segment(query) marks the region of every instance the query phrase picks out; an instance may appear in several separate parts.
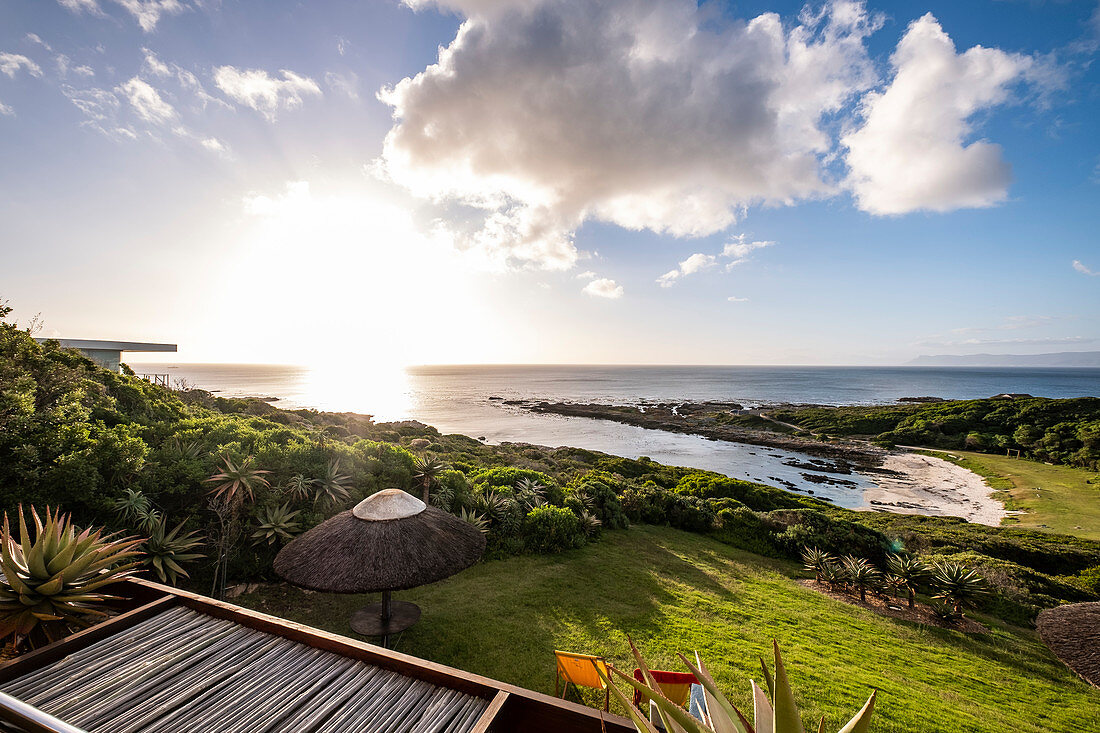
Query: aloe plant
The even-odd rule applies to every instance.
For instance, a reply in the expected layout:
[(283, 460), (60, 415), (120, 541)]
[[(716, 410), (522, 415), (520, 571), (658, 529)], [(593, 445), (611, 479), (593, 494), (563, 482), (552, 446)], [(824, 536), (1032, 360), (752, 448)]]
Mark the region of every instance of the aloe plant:
[[(628, 637), (632, 654), (646, 681), (641, 682), (615, 668), (610, 672), (638, 691), (647, 702), (652, 701), (657, 708), (661, 724), (668, 733), (805, 733), (778, 645), (773, 641), (775, 671), (774, 677), (762, 658), (761, 667), (771, 701), (754, 681), (750, 681), (754, 704), (752, 722), (720, 691), (696, 651), (694, 665), (681, 654), (680, 659), (694, 675), (703, 688), (709, 722), (698, 720), (662, 693), (641, 653)], [(657, 733), (657, 729), (598, 666), (597, 672), (610, 691), (626, 709), (637, 730), (643, 733)], [(867, 733), (876, 697), (874, 690), (865, 704), (847, 724), (838, 733)], [(824, 733), (824, 716), (819, 723), (819, 733)]]
[(264, 477), (269, 471), (253, 468), (254, 456), (249, 456), (238, 463), (234, 463), (230, 456), (226, 455), (223, 459), (223, 465), (221, 471), (209, 477), (205, 482), (215, 484), (210, 493), (216, 499), (224, 499), (229, 505), (234, 506), (245, 500), (252, 501), (254, 497), (255, 489), (261, 486), (270, 486), (268, 480)]
[(321, 478), (314, 481), (315, 491), (314, 502), (328, 508), (335, 507), (349, 499), (350, 495), (351, 480), (350, 476), (342, 472), (340, 461), (334, 458), (327, 463), (325, 475)]
[(847, 578), (847, 582), (859, 591), (861, 601), (865, 602), (867, 589), (876, 587), (881, 581), (881, 572), (865, 559), (848, 555), (841, 559)]
[(288, 496), (291, 500), (298, 501), (302, 501), (308, 499), (314, 495), (316, 480), (308, 478), (302, 474), (296, 474), (289, 479), (284, 486), (280, 487), (280, 492)]
[(907, 591), (908, 601), (908, 607), (913, 608), (915, 604), (915, 595), (918, 585), (927, 580), (931, 574), (931, 569), (925, 562), (914, 556), (902, 556), (890, 553), (887, 558), (887, 565), (890, 571), (892, 584)]
[(801, 554), (805, 569), (815, 573), (815, 581), (819, 583), (824, 579), (824, 575), (827, 567), (835, 563), (835, 557), (829, 553), (816, 547), (804, 547)]
[(946, 562), (936, 563), (933, 570), (932, 581), (935, 592), (933, 597), (942, 601), (951, 607), (955, 615), (961, 618), (963, 614), (962, 606), (973, 601), (977, 597), (986, 592), (984, 579), (974, 571), (956, 563)]
[(260, 509), (257, 520), (258, 526), (251, 536), (254, 545), (264, 544), (273, 545), (283, 539), (291, 539), (302, 530), (297, 518), (300, 511), (291, 511), (288, 503), (276, 506), (265, 506)]
[(476, 511), (468, 510), (463, 506), (457, 516), (459, 519), (472, 525), (484, 534), (488, 534), (490, 527), (490, 522), (486, 517)]
[(448, 464), (437, 459), (425, 456), (416, 456), (413, 462), (413, 477), (420, 485), (423, 491), (423, 500), (425, 504), (429, 503), (431, 489), (438, 484), (439, 476), (449, 468)]
[(153, 527), (143, 547), (146, 557), (143, 563), (154, 570), (161, 582), (175, 586), (180, 578), (189, 576), (183, 566), (187, 562), (204, 557), (202, 553), (192, 552), (204, 542), (197, 531), (182, 533), (186, 520), (182, 521), (169, 531), (167, 521), (162, 517)]
[(29, 531), (22, 507), (19, 507), (19, 538), (12, 532), (5, 512), (0, 540), (0, 566), (4, 572), (0, 580), (0, 639), (17, 647), (25, 641), (32, 646), (61, 638), (75, 629), (90, 625), (93, 618), (106, 616), (100, 605), (116, 597), (102, 592), (101, 588), (129, 576), (137, 566), (138, 546), (144, 541), (139, 538), (117, 539), (98, 530), (79, 530), (67, 515), (47, 509), (44, 521), (32, 506), (30, 512), (35, 528), (33, 534)]

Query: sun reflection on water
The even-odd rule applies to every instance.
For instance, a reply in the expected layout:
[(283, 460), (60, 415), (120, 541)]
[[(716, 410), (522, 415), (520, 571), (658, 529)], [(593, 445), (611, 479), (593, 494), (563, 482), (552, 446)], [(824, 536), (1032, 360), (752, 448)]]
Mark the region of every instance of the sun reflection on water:
[(403, 367), (395, 364), (375, 364), (357, 360), (354, 364), (333, 364), (311, 367), (303, 379), (299, 401), (323, 411), (344, 412), (354, 412), (373, 415), (376, 422), (409, 419), (413, 405), (413, 394), (408, 375)]

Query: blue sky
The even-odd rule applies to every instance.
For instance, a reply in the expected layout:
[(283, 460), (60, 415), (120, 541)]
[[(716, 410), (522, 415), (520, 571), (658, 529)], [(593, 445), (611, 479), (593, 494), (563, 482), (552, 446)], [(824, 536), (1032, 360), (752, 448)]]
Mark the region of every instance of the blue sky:
[(480, 0), (287, 3), (178, 0), (2, 0), (0, 8), (0, 289), (23, 321), (41, 311), (46, 335), (179, 342), (181, 361), (459, 363), (774, 363), (887, 364), (931, 353), (1030, 353), (1100, 349), (1100, 71), (1100, 10), (1095, 2), (744, 3), (620, 0)]

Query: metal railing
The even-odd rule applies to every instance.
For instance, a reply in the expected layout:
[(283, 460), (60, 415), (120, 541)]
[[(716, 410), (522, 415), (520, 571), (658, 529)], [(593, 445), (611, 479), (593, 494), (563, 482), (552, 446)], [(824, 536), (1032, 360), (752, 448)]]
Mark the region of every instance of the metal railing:
[(26, 733), (86, 733), (86, 732), (50, 715), (7, 694), (0, 692), (0, 719), (15, 726), (16, 730)]

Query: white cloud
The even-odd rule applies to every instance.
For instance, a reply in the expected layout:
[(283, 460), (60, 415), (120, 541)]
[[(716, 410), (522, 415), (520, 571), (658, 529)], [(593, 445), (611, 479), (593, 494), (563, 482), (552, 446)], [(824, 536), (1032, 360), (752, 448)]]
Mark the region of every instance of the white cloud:
[(275, 121), (277, 112), (281, 109), (291, 110), (302, 106), (304, 95), (322, 96), (321, 89), (314, 80), (297, 74), (288, 70), (280, 70), (282, 79), (271, 76), (265, 71), (256, 69), (250, 70), (241, 70), (231, 66), (222, 66), (215, 69), (214, 79), (217, 86), (230, 98), (260, 112), (270, 121)]
[(578, 279), (593, 279), (596, 277), (596, 273), (592, 271), (586, 271), (579, 273), (577, 273), (575, 277)]
[(727, 301), (736, 303), (743, 302), (748, 302), (749, 298), (746, 297), (728, 296)]
[(758, 249), (774, 245), (774, 241), (746, 241), (747, 237), (744, 233), (736, 236), (724, 246), (723, 251), (719, 256), (710, 255), (703, 253), (696, 253), (679, 263), (678, 267), (660, 276), (656, 281), (662, 288), (672, 287), (680, 278), (711, 268), (719, 264), (721, 258), (727, 259), (725, 267), (726, 271), (748, 260), (752, 252)]
[(59, 4), (73, 12), (79, 13), (84, 12), (95, 15), (100, 15), (102, 12), (97, 0), (58, 0)]
[(677, 279), (712, 267), (717, 264), (717, 259), (715, 256), (702, 253), (695, 253), (690, 256), (679, 264), (678, 268), (668, 272), (658, 278), (657, 282), (664, 288), (671, 287)]
[(87, 65), (81, 65), (70, 69), (73, 73), (83, 77), (88, 78), (93, 77), (95, 73), (94, 69)]
[(208, 137), (200, 140), (201, 145), (208, 150), (219, 153), (227, 153), (227, 148), (223, 142), (216, 138), (212, 137)]
[(946, 211), (962, 208), (988, 207), (1006, 199), (1011, 173), (998, 145), (982, 140), (966, 142), (973, 135), (972, 117), (982, 111), (1009, 101), (1011, 85), (1041, 71), (1033, 57), (976, 46), (960, 54), (931, 13), (911, 23), (890, 60), (895, 74), (885, 90), (866, 94), (862, 103), (862, 126), (843, 137), (850, 174), (847, 181), (861, 209), (877, 215), (901, 214), (919, 210)]
[(342, 93), (354, 100), (359, 100), (358, 87), (358, 78), (356, 74), (350, 72), (346, 74), (341, 74), (333, 72), (326, 72), (325, 77), (325, 83), (331, 89)]
[(122, 93), (128, 100), (135, 111), (142, 120), (157, 125), (167, 123), (177, 118), (176, 110), (168, 102), (164, 101), (156, 89), (138, 77), (133, 77), (126, 83), (116, 88), (116, 91)]
[(104, 89), (92, 88), (79, 90), (65, 84), (62, 88), (63, 94), (88, 118), (88, 122), (96, 125), (113, 120), (120, 105), (118, 98), (111, 92)]
[(34, 33), (27, 33), (25, 37), (27, 41), (43, 47), (48, 51), (52, 51), (52, 47), (39, 36)]
[(187, 5), (179, 0), (112, 0), (117, 4), (127, 10), (137, 21), (143, 31), (150, 32), (154, 30), (161, 17), (165, 15), (176, 15), (188, 9)]
[[(458, 2), (445, 5), (468, 15), (454, 41), (440, 52), (438, 63), (380, 93), (380, 99), (394, 108), (395, 123), (386, 140), (380, 166), (392, 179), (420, 196), (444, 203), (459, 203), (483, 212), (482, 239), (498, 236), (497, 253), (515, 264), (558, 267), (577, 258), (572, 233), (587, 219), (681, 236), (701, 236), (723, 230), (735, 222), (748, 205), (761, 202), (780, 204), (830, 194), (834, 189), (822, 173), (823, 160), (835, 147), (822, 118), (838, 111), (877, 80), (862, 41), (881, 23), (859, 3), (836, 0), (822, 13), (785, 27), (778, 14), (766, 13), (747, 22), (728, 19), (693, 0), (608, 0), (600, 3), (541, 0), (537, 2)], [(416, 8), (428, 3), (408, 0)]]
[(13, 108), (7, 105), (0, 101), (0, 116), (14, 116), (14, 112)]
[(1079, 260), (1074, 260), (1072, 264), (1073, 269), (1080, 273), (1090, 276), (1100, 276), (1100, 271), (1094, 271)]
[[(113, 3), (123, 8), (131, 14), (145, 33), (153, 31), (162, 16), (179, 14), (189, 9), (189, 5), (181, 0), (112, 0)], [(57, 0), (60, 4), (75, 13), (87, 12), (92, 15), (103, 16), (104, 12), (98, 0)]]
[(617, 299), (622, 297), (624, 293), (623, 287), (617, 284), (613, 279), (601, 278), (590, 281), (583, 289), (583, 292), (592, 296), (611, 299)]
[(746, 234), (740, 234), (727, 243), (723, 250), (723, 256), (730, 259), (726, 266), (729, 269), (745, 262), (750, 258), (752, 252), (767, 247), (775, 245), (775, 241), (746, 241)]
[(0, 73), (6, 74), (10, 78), (14, 78), (20, 69), (24, 69), (31, 75), (37, 77), (42, 77), (42, 71), (39, 65), (24, 55), (2, 52), (0, 52)]

